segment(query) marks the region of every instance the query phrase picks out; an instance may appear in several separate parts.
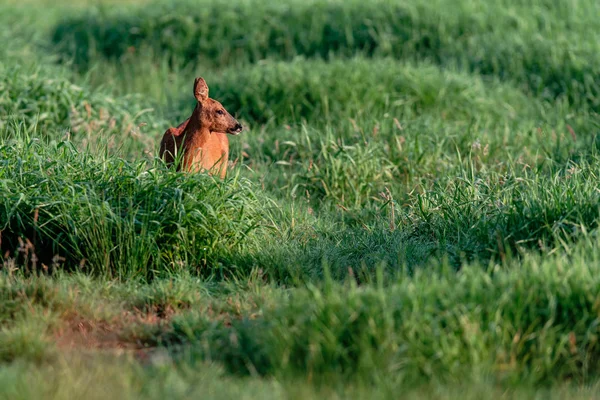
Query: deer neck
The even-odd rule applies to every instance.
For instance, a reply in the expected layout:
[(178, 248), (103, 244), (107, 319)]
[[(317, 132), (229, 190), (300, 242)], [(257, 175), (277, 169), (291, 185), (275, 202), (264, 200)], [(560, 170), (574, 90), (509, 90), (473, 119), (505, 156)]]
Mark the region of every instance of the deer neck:
[(196, 147), (201, 146), (208, 141), (211, 135), (210, 130), (201, 123), (200, 114), (201, 110), (199, 105), (197, 105), (193, 112), (185, 129), (183, 133), (185, 138), (186, 145), (191, 145), (192, 147)]

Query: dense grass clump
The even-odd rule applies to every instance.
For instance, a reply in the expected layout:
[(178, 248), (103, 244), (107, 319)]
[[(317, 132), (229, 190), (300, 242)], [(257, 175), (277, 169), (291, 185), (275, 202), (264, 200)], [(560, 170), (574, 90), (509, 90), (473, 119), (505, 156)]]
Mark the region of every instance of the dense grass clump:
[(297, 372), (312, 379), (327, 381), (332, 376), (343, 376), (350, 379), (383, 380), (392, 379), (397, 382), (412, 383), (419, 380), (474, 379), (493, 376), (500, 381), (543, 382), (560, 378), (583, 379), (598, 372), (600, 350), (598, 317), (598, 253), (595, 249), (595, 239), (591, 238), (573, 250), (572, 257), (549, 257), (542, 259), (536, 255), (528, 255), (511, 268), (486, 271), (480, 266), (470, 266), (457, 273), (450, 270), (416, 272), (413, 276), (403, 275), (397, 282), (387, 285), (361, 287), (328, 283), (323, 287), (298, 290), (279, 306), (267, 308), (261, 316), (232, 322), (232, 327), (216, 326), (198, 312), (172, 321), (172, 330), (162, 338), (170, 343), (193, 342), (202, 357), (221, 360), (233, 371), (281, 376)]
[(556, 170), (549, 176), (532, 171), (521, 174), (470, 174), (447, 182), (444, 187), (438, 187), (417, 198), (419, 221), (415, 225), (415, 234), (430, 237), (460, 262), (460, 258), (484, 257), (491, 252), (502, 256), (505, 251), (522, 247), (544, 248), (562, 244), (566, 246), (598, 227), (600, 212), (600, 195), (597, 184), (600, 160), (596, 156), (589, 162), (574, 163)]
[[(476, 260), (498, 262), (527, 250), (548, 251), (552, 249), (569, 252), (572, 245), (596, 230), (600, 224), (600, 195), (597, 185), (600, 161), (597, 157), (588, 162), (574, 163), (549, 173), (477, 173), (467, 168), (455, 172), (462, 176), (452, 179), (442, 179), (426, 192), (406, 194), (402, 202), (395, 199), (391, 191), (377, 192), (377, 185), (394, 188), (392, 179), (386, 178), (372, 179), (359, 188), (351, 186), (361, 181), (353, 176), (337, 178), (347, 186), (324, 186), (328, 182), (339, 182), (330, 177), (323, 176), (307, 182), (301, 188), (309, 193), (311, 202), (320, 215), (337, 215), (337, 223), (322, 224), (309, 228), (307, 233), (300, 230), (265, 254), (255, 255), (255, 262), (282, 276), (290, 273), (302, 278), (319, 278), (323, 276), (323, 262), (327, 263), (333, 276), (338, 280), (355, 273), (362, 280), (370, 281), (378, 266), (385, 266), (386, 274), (393, 275), (404, 268), (415, 270), (424, 267), (434, 259), (448, 259), (453, 268), (460, 269), (464, 262)], [(324, 188), (330, 192), (321, 193)], [(282, 263), (287, 267), (280, 269)]]
[[(79, 86), (73, 83), (59, 69), (31, 67), (15, 66), (0, 66), (0, 128), (4, 139), (23, 131), (34, 135), (56, 140), (67, 138), (91, 150), (96, 150), (106, 144), (113, 150), (119, 148), (127, 152), (149, 148), (146, 131), (158, 133), (159, 129), (158, 118), (145, 118), (144, 114), (153, 110), (144, 107), (144, 103), (139, 96), (133, 95), (115, 99), (99, 91), (94, 91), (85, 86)], [(142, 133), (140, 126), (144, 127)]]
[(207, 175), (187, 175), (170, 172), (159, 164), (148, 170), (149, 164), (142, 162), (130, 163), (118, 158), (97, 159), (78, 151), (68, 141), (52, 145), (34, 139), (6, 142), (1, 148), (0, 180), (3, 194), (0, 212), (3, 250), (30, 269), (58, 268), (58, 264), (77, 265), (83, 270), (114, 277), (149, 277), (186, 270), (210, 273), (217, 271), (220, 261), (227, 253), (244, 249), (248, 235), (262, 223), (257, 199), (246, 179), (232, 178), (223, 183)]
[(387, 113), (402, 120), (411, 119), (423, 114), (435, 112), (438, 117), (451, 121), (469, 119), (481, 114), (496, 121), (515, 119), (518, 109), (520, 114), (535, 114), (538, 103), (529, 99), (521, 92), (507, 85), (491, 84), (487, 85), (481, 80), (465, 74), (443, 70), (428, 64), (409, 64), (390, 59), (371, 60), (358, 58), (345, 61), (337, 60), (329, 62), (310, 60), (299, 60), (290, 63), (276, 62), (267, 62), (243, 68), (229, 68), (211, 80), (212, 94), (249, 121), (263, 123), (273, 120), (279, 123), (291, 123), (304, 120), (316, 125), (327, 123), (335, 125), (341, 116), (363, 119), (380, 119)]
[(568, 96), (571, 101), (598, 109), (600, 98), (594, 67), (598, 62), (597, 21), (590, 16), (599, 12), (597, 3), (591, 0), (578, 3), (578, 7), (571, 7), (565, 2), (558, 7), (541, 3), (536, 6), (513, 1), (490, 2), (417, 1), (402, 3), (385, 0), (366, 2), (293, 1), (285, 4), (275, 4), (240, 0), (224, 6), (216, 1), (163, 3), (113, 10), (105, 10), (68, 19), (57, 25), (53, 38), (63, 53), (79, 67), (87, 68), (92, 60), (99, 56), (118, 59), (135, 57), (136, 52), (151, 51), (162, 57), (171, 57), (174, 62), (200, 62), (209, 66), (220, 66), (258, 61), (267, 58), (290, 59), (299, 55), (311, 57), (349, 56), (359, 54), (414, 60), (430, 60), (441, 65), (458, 65), (466, 69), (518, 82), (530, 91), (545, 97)]

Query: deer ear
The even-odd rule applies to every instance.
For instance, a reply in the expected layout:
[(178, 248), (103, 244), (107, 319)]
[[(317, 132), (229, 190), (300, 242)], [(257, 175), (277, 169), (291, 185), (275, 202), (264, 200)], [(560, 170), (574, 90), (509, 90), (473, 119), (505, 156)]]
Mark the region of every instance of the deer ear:
[(201, 103), (208, 99), (208, 94), (209, 90), (207, 85), (205, 81), (202, 77), (199, 77), (195, 79), (194, 88), (194, 95), (197, 100)]

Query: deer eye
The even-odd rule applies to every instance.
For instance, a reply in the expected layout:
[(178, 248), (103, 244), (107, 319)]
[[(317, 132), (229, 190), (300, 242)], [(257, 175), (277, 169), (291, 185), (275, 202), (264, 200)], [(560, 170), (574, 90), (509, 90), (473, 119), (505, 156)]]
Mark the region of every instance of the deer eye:
[(215, 112), (219, 115), (223, 115), (225, 114), (224, 110), (220, 109)]

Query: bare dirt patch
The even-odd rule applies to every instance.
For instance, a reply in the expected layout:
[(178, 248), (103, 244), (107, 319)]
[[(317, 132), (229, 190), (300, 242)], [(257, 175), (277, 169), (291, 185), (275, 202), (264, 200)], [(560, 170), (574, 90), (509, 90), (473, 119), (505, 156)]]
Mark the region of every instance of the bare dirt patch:
[(127, 354), (133, 355), (136, 359), (143, 363), (150, 362), (153, 354), (158, 348), (154, 346), (149, 346), (141, 340), (130, 334), (130, 327), (137, 325), (141, 325), (152, 328), (166, 326), (175, 312), (171, 309), (162, 309), (143, 312), (139, 310), (132, 311), (126, 311), (109, 320), (94, 320), (75, 314), (65, 316), (61, 325), (54, 333), (53, 338), (59, 350), (66, 352), (97, 352), (108, 353), (116, 355)]

